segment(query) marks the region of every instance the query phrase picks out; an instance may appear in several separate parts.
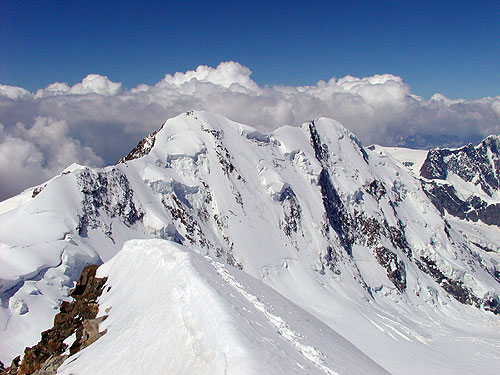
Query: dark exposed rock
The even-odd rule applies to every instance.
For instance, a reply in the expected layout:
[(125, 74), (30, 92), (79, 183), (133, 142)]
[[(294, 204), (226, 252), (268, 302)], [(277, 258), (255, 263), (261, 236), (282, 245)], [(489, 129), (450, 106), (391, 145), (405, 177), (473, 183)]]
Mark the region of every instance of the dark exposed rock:
[(41, 186), (39, 186), (33, 189), (32, 196), (32, 198), (34, 198), (47, 186), (45, 185)]
[(385, 227), (388, 232), (388, 236), (391, 243), (394, 247), (402, 250), (411, 261), (412, 257), (412, 252), (410, 247), (407, 241), (403, 225), (400, 220), (398, 223), (398, 227), (389, 226), (386, 220), (384, 223)]
[(426, 159), (423, 164), (420, 170), (420, 175), (425, 178), (430, 179), (439, 179), (444, 180), (447, 176), (447, 166), (443, 158), (443, 153), (438, 149), (433, 149), (428, 152)]
[[(181, 236), (179, 243), (187, 246), (194, 245), (198, 245), (206, 249), (216, 249), (216, 257), (224, 257), (227, 263), (235, 267), (242, 269), (242, 265), (235, 259), (232, 253), (233, 244), (227, 236), (223, 235), (223, 239), (228, 243), (229, 247), (226, 251), (216, 247), (208, 240), (203, 231), (202, 228), (195, 215), (192, 213), (193, 209), (187, 206), (179, 199), (175, 193), (173, 193), (168, 197), (166, 196), (162, 198), (162, 203), (171, 215), (172, 219), (179, 222), (186, 230), (185, 238)], [(214, 213), (214, 219), (221, 231), (223, 230), (224, 224), (221, 218)]]
[(190, 213), (190, 209), (179, 199), (175, 193), (171, 193), (170, 199), (163, 198), (162, 202), (165, 208), (170, 212), (172, 219), (177, 221), (186, 229), (186, 238), (189, 242), (185, 243), (183, 238), (183, 243), (186, 245), (192, 244), (199, 245), (206, 248), (212, 247), (205, 237), (200, 225), (194, 216)]
[(454, 187), (451, 184), (423, 181), (422, 185), (426, 194), (437, 209), (444, 215), (445, 211), (451, 215), (459, 218), (476, 222), (480, 220), (486, 224), (500, 226), (500, 203), (490, 204), (489, 205), (480, 198), (476, 196), (472, 196), (466, 201), (462, 200), (458, 195)]
[(237, 172), (228, 149), (225, 146), (222, 141), (224, 138), (224, 131), (220, 130), (211, 129), (202, 127), (201, 130), (212, 135), (214, 139), (215, 144), (215, 148), (216, 154), (224, 174), (229, 178), (232, 173), (236, 173), (236, 179), (243, 180), (242, 176)]
[(42, 333), (40, 342), (32, 347), (26, 348), (22, 362), (17, 367), (14, 361), (10, 368), (4, 370), (1, 374), (9, 374), (26, 375), (30, 374), (43, 375), (55, 374), (58, 368), (68, 355), (64, 354), (69, 347), (63, 342), (72, 335), (76, 333), (76, 339), (69, 350), (69, 357), (92, 343), (105, 333), (98, 330), (98, 324), (104, 320), (106, 316), (101, 317), (96, 319), (98, 308), (97, 298), (101, 295), (107, 278), (100, 279), (95, 277), (98, 266), (90, 265), (83, 269), (75, 287), (71, 292), (72, 302), (63, 302), (60, 307), (60, 312), (54, 317), (54, 327)]
[(319, 135), (315, 126), (314, 120), (309, 123), (310, 140), (314, 150), (316, 159), (321, 162), (326, 162), (329, 157), (329, 152), (327, 144), (322, 143)]
[(388, 249), (384, 247), (377, 247), (374, 251), (376, 258), (380, 265), (386, 269), (386, 273), (388, 277), (398, 290), (402, 293), (406, 288), (406, 271), (405, 266), (403, 261), (399, 260), (396, 254), (392, 252)]
[(383, 233), (383, 227), (378, 220), (372, 217), (366, 217), (362, 212), (354, 211), (355, 217), (354, 225), (356, 229), (356, 243), (372, 248), (378, 247), (380, 244), (381, 236)]
[(500, 202), (495, 204), (491, 204), (483, 208), (478, 209), (471, 212), (466, 216), (471, 220), (476, 221), (480, 220), (486, 224), (500, 226)]
[(353, 230), (355, 233), (355, 242), (372, 248), (377, 248), (381, 246), (381, 237), (383, 236), (387, 238), (395, 248), (402, 250), (407, 255), (410, 260), (412, 256), (411, 249), (406, 239), (403, 223), (398, 222), (399, 227), (390, 226), (386, 220), (381, 223), (375, 218), (371, 217), (367, 217), (361, 212), (354, 210), (354, 221)]
[(489, 296), (484, 299), (482, 305), (482, 306), (486, 311), (490, 311), (497, 315), (500, 315), (500, 300), (498, 296), (494, 295), (493, 296)]
[(323, 204), (330, 227), (336, 232), (342, 245), (349, 255), (352, 255), (352, 240), (350, 234), (350, 229), (349, 224), (350, 222), (348, 213), (342, 202), (338, 193), (331, 181), (329, 173), (326, 169), (322, 169), (318, 182), (321, 191)]
[(488, 204), (480, 198), (474, 195), (467, 199), (467, 203), (469, 203), (471, 207), (472, 207), (475, 209), (480, 209), (484, 208), (488, 206)]
[(282, 205), (284, 213), (284, 222), (282, 226), (283, 230), (287, 236), (290, 236), (292, 232), (297, 232), (301, 218), (301, 208), (297, 201), (295, 193), (288, 185), (281, 193), (279, 200)]
[(445, 180), (451, 171), (465, 181), (473, 183), (481, 187), (484, 192), (490, 196), (495, 191), (500, 190), (500, 182), (497, 176), (500, 176), (500, 137), (496, 136), (490, 136), (485, 139), (478, 145), (474, 147), (470, 144), (458, 149), (434, 149), (429, 151), (427, 157), (422, 166), (420, 172), (421, 176), (427, 179), (438, 179)]
[(431, 201), (443, 216), (445, 211), (454, 216), (464, 219), (468, 210), (470, 209), (470, 205), (459, 198), (454, 187), (448, 184), (438, 184), (435, 182), (429, 182), (423, 181), (422, 184), (424, 190)]
[(151, 150), (154, 146), (156, 141), (156, 136), (159, 131), (163, 128), (163, 124), (158, 130), (152, 133), (138, 143), (136, 147), (129, 152), (129, 154), (119, 160), (116, 164), (124, 163), (124, 162), (140, 158), (150, 153)]
[(229, 152), (227, 148), (220, 143), (217, 143), (216, 150), (216, 154), (218, 158), (223, 171), (225, 175), (229, 177), (231, 173), (235, 172), (235, 168), (231, 160), (231, 157)]
[(243, 198), (241, 194), (235, 186), (231, 185), (231, 190), (233, 194), (233, 196), (237, 204), (238, 203), (243, 209), (244, 205)]
[(111, 226), (105, 224), (100, 218), (100, 210), (104, 211), (110, 218), (120, 218), (127, 226), (131, 226), (138, 221), (142, 219), (143, 213), (136, 208), (133, 199), (133, 191), (125, 174), (118, 169), (115, 168), (108, 172), (94, 172), (87, 169), (81, 172), (78, 177), (78, 183), (83, 194), (82, 207), (82, 213), (79, 217), (79, 222), (77, 229), (79, 236), (86, 237), (89, 229), (100, 228), (107, 236), (111, 238), (112, 230)]
[(480, 306), (480, 299), (474, 295), (472, 291), (465, 286), (461, 280), (453, 280), (444, 274), (433, 260), (427, 257), (420, 257), (420, 260), (415, 261), (420, 270), (430, 275), (444, 289), (458, 301), (464, 304)]
[(378, 201), (384, 196), (385, 196), (387, 192), (385, 187), (383, 183), (381, 181), (377, 180), (373, 180), (373, 181), (366, 185), (365, 186), (365, 191), (371, 195)]
[(371, 248), (377, 261), (386, 271), (387, 276), (398, 290), (402, 293), (406, 288), (406, 268), (403, 261), (399, 259), (397, 254), (382, 245), (382, 236), (388, 239), (394, 247), (401, 249), (411, 260), (411, 250), (408, 244), (403, 229), (391, 226), (385, 221), (382, 223), (372, 217), (367, 217), (361, 212), (355, 211), (355, 219), (354, 223), (355, 237), (355, 242)]
[(479, 300), (468, 288), (464, 286), (462, 280), (450, 280), (448, 278), (442, 281), (441, 286), (450, 294), (456, 299), (463, 304), (475, 305), (478, 306), (479, 304), (478, 302)]
[(338, 261), (338, 257), (331, 246), (328, 246), (324, 255), (320, 256), (320, 260), (322, 265), (322, 268), (321, 273), (324, 273), (326, 267), (328, 268), (336, 274), (339, 275), (341, 274), (340, 270), (338, 270), (336, 266)]

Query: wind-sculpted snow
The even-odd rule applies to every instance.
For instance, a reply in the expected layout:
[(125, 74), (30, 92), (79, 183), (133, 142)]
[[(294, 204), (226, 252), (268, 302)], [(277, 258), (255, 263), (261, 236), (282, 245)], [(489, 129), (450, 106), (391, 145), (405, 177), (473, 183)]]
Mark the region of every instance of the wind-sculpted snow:
[(117, 256), (98, 270), (98, 277), (107, 277), (106, 290), (98, 301), (101, 315), (107, 310), (108, 317), (99, 327), (107, 333), (96, 342), (79, 353), (76, 359), (71, 358), (58, 370), (60, 374), (104, 373), (109, 374), (233, 374), (323, 374), (334, 375), (359, 373), (388, 374), (384, 370), (330, 328), (259, 281), (236, 269), (227, 267), (209, 257), (169, 241), (145, 240), (128, 242)]
[[(2, 360), (11, 358), (38, 340), (38, 332), (48, 327), (58, 305), (84, 265), (106, 261), (120, 251), (125, 240), (136, 238), (160, 238), (199, 249), (217, 264), (226, 264), (226, 269), (238, 268), (268, 285), (337, 331), (391, 373), (412, 373), (415, 368), (429, 374), (492, 369), (500, 336), (490, 327), (498, 327), (500, 243), (499, 229), (445, 217), (429, 198), (420, 181), (405, 167), (386, 154), (364, 149), (356, 137), (334, 120), (320, 118), (298, 127), (281, 127), (268, 135), (208, 112), (190, 112), (167, 121), (159, 131), (148, 137), (131, 157), (112, 167), (97, 170), (81, 167), (70, 168), (59, 177), (0, 204), (2, 301), (5, 340), (0, 340)], [(464, 336), (473, 338), (480, 349), (461, 342)], [(458, 364), (457, 358), (472, 358), (469, 365)], [(38, 321), (29, 332), (21, 327), (34, 321)], [(36, 287), (44, 292), (30, 294)]]

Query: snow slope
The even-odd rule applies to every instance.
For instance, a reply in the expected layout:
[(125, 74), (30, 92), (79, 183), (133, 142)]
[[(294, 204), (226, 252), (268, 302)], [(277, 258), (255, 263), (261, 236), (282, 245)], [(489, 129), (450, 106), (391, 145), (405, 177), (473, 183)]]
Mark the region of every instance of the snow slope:
[[(33, 190), (41, 189), (41, 193), (34, 195), (30, 189), (18, 196), (0, 203), (1, 218), (0, 223), (0, 291), (2, 306), (0, 313), (0, 359), (5, 363), (10, 363), (10, 359), (23, 352), (24, 347), (35, 344), (38, 340), (41, 332), (52, 326), (53, 317), (58, 311), (61, 302), (65, 299), (84, 266), (88, 264), (100, 264), (113, 256), (126, 239), (148, 237), (143, 231), (136, 231), (120, 220), (107, 217), (103, 226), (108, 225), (113, 227), (113, 241), (101, 230), (93, 230), (85, 236), (81, 236), (77, 228), (83, 216), (82, 203), (85, 195), (81, 190), (86, 180), (85, 173), (89, 170), (84, 167), (74, 165), (50, 181)], [(110, 189), (110, 198), (120, 200), (120, 194), (114, 194), (114, 190), (124, 191), (119, 185), (114, 189)], [(108, 206), (117, 205), (113, 200)], [(98, 208), (96, 212), (102, 218)]]
[(420, 176), (420, 170), (428, 154), (428, 150), (413, 149), (398, 147), (390, 147), (377, 145), (373, 145), (369, 147), (372, 151), (378, 152), (381, 154), (389, 155), (410, 169), (416, 176)]
[[(36, 344), (40, 330), (48, 328), (57, 308), (85, 264), (106, 262), (119, 252), (127, 239), (160, 238), (198, 249), (228, 270), (234, 268), (262, 282), (340, 334), (389, 372), (397, 374), (464, 374), (476, 372), (493, 373), (497, 367), (500, 338), (499, 228), (447, 219), (432, 203), (418, 179), (406, 168), (389, 155), (364, 149), (355, 136), (334, 120), (321, 118), (297, 127), (282, 127), (270, 134), (263, 134), (250, 127), (207, 112), (189, 112), (167, 121), (160, 130), (147, 138), (117, 165), (95, 170), (76, 165), (52, 180), (0, 204), (0, 292), (2, 296), (0, 358), (3, 362), (22, 352), (23, 346)], [(257, 285), (265, 302), (270, 289)], [(253, 280), (238, 276), (237, 280), (244, 287)]]
[[(387, 373), (329, 327), (287, 300), (258, 280), (236, 269), (227, 267), (209, 257), (169, 241), (159, 240), (134, 240), (126, 243), (118, 255), (99, 269), (97, 277), (109, 277), (105, 288), (112, 287), (99, 298), (101, 312), (109, 310), (109, 315), (100, 328), (108, 332), (95, 343), (77, 354), (59, 369), (59, 374), (89, 374), (93, 373), (118, 374), (247, 374), (348, 374), (359, 373), (382, 374)], [(127, 348), (127, 362), (117, 353), (117, 348)]]

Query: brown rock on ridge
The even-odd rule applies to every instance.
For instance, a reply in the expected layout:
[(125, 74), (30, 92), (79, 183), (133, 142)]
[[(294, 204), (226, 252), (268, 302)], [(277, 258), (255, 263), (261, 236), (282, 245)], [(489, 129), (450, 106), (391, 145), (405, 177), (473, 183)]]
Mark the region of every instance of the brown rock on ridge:
[(74, 354), (94, 342), (106, 332), (99, 332), (99, 325), (107, 316), (96, 318), (99, 309), (97, 299), (101, 294), (107, 278), (100, 279), (95, 277), (98, 265), (89, 265), (83, 269), (75, 287), (69, 295), (75, 300), (71, 302), (63, 302), (60, 307), (60, 312), (54, 317), (54, 327), (41, 333), (41, 341), (37, 345), (25, 349), (24, 358), (20, 364), (13, 363), (9, 368), (0, 369), (0, 375), (26, 375), (30, 374), (43, 375), (55, 374), (58, 368), (68, 356), (67, 354), (63, 355), (68, 347), (63, 341), (76, 332), (76, 339), (69, 349), (69, 356)]

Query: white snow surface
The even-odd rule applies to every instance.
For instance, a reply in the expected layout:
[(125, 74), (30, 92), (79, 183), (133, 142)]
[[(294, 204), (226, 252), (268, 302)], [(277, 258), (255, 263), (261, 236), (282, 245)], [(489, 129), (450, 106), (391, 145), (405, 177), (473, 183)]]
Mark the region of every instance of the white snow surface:
[(373, 148), (375, 152), (379, 152), (381, 155), (383, 154), (392, 156), (393, 158), (401, 163), (411, 170), (416, 176), (420, 176), (420, 170), (428, 154), (428, 150), (414, 149), (399, 147), (393, 147), (374, 145), (370, 147)]
[[(229, 268), (207, 256), (172, 242), (163, 240), (132, 240), (110, 261), (99, 268), (97, 277), (108, 277), (105, 289), (111, 288), (99, 298), (101, 315), (107, 310), (109, 315), (99, 328), (107, 333), (96, 342), (67, 360), (59, 370), (58, 374), (199, 374), (331, 374), (352, 374), (356, 373), (387, 374), (384, 370), (326, 325), (289, 301), (258, 280), (234, 268)], [(126, 359), (120, 353), (126, 347)]]
[[(416, 265), (423, 259), (431, 260), (445, 277), (455, 281), (479, 299), (500, 295), (500, 284), (494, 276), (500, 262), (500, 228), (444, 219), (428, 199), (415, 175), (385, 152), (364, 150), (355, 136), (334, 120), (322, 118), (298, 127), (285, 126), (268, 135), (209, 112), (190, 112), (168, 120), (157, 134), (151, 152), (137, 159), (98, 170), (75, 165), (50, 181), (0, 203), (0, 359), (5, 363), (39, 340), (40, 332), (51, 327), (54, 315), (86, 264), (104, 263), (99, 272), (110, 275), (111, 291), (102, 296), (102, 311), (112, 305), (110, 316), (103, 324), (110, 332), (79, 354), (74, 366), (92, 365), (86, 358), (94, 346), (114, 348), (117, 362), (136, 355), (133, 340), (123, 347), (109, 344), (113, 339), (125, 341), (126, 330), (112, 330), (127, 322), (138, 335), (138, 325), (160, 320), (157, 299), (172, 299), (175, 303), (164, 303), (163, 311), (177, 323), (160, 328), (186, 334), (166, 338), (150, 327), (141, 338), (142, 353), (155, 350), (156, 342), (181, 350), (196, 342), (202, 354), (215, 353), (205, 364), (217, 370), (226, 366), (252, 372), (268, 365), (278, 373), (341, 372), (347, 368), (335, 353), (338, 344), (354, 354), (350, 343), (392, 374), (445, 374), (496, 373), (500, 359), (500, 318), (484, 308), (460, 303), (431, 276)], [(130, 257), (140, 258), (142, 247), (146, 253), (143, 267), (155, 259), (158, 266), (141, 281), (122, 254), (126, 250)], [(341, 215), (359, 218), (346, 229), (336, 228), (336, 215), (327, 212), (328, 200), (335, 199), (335, 191), (343, 208)], [(126, 240), (156, 238), (182, 243), (187, 248), (134, 241), (121, 250)], [(195, 373), (205, 365), (184, 350), (186, 361)], [(404, 286), (398, 289), (390, 277), (397, 267), (404, 276)], [(213, 333), (213, 324), (205, 323), (204, 315), (228, 329)], [(382, 248), (390, 259), (384, 267), (376, 253)], [(403, 234), (405, 245), (390, 237), (389, 232)], [(187, 324), (179, 313), (184, 308), (193, 317)], [(224, 349), (223, 340), (237, 343), (234, 350)], [(129, 288), (128, 279), (136, 280), (135, 287), (145, 291), (141, 293)], [(317, 148), (313, 147), (311, 127), (319, 137)], [(200, 299), (221, 315), (206, 312)], [(199, 337), (187, 328), (196, 326), (204, 333)], [(161, 282), (152, 285), (157, 277), (173, 287), (164, 289)], [(145, 312), (137, 315), (137, 298)], [(190, 287), (179, 286), (177, 279), (184, 280)], [(234, 361), (223, 365), (224, 355)], [(130, 295), (130, 302), (119, 293)], [(114, 267), (122, 261), (122, 270)], [(272, 353), (267, 358), (263, 348)], [(194, 249), (204, 252), (201, 258)]]

